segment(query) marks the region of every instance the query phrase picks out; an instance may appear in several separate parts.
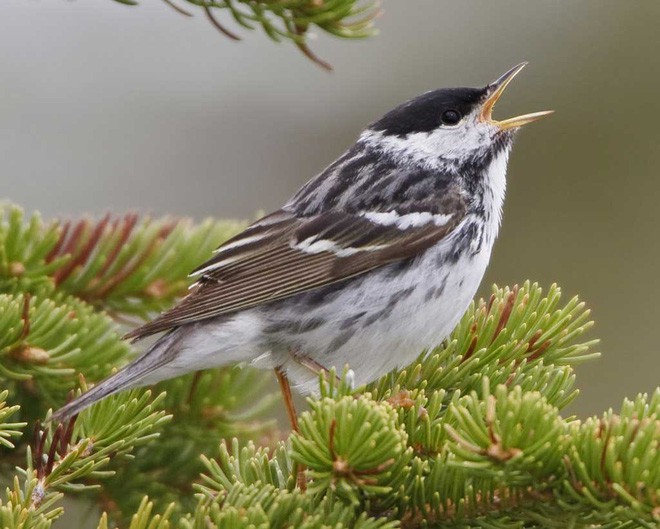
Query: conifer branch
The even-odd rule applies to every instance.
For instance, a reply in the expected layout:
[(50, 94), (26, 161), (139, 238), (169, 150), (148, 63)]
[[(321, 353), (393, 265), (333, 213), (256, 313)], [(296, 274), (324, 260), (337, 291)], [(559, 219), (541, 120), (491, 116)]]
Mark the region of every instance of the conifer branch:
[[(621, 410), (582, 421), (561, 416), (561, 410), (576, 397), (574, 365), (595, 357), (596, 340), (583, 337), (592, 324), (585, 306), (575, 298), (563, 303), (556, 285), (546, 292), (531, 282), (515, 288), (495, 288), (489, 300), (474, 303), (446, 342), (406, 367), (362, 388), (353, 387), (351, 370), (320, 375), (320, 397), (308, 399), (308, 410), (300, 416), (300, 433), (284, 437), (272, 417), (275, 398), (267, 385), (268, 373), (238, 368), (212, 370), (164, 382), (155, 387), (156, 399), (143, 389), (124, 392), (101, 401), (68, 424), (37, 427), (33, 442), (19, 435), (26, 422), (48, 417), (47, 408), (62, 403), (70, 391), (101, 379), (127, 360), (133, 351), (121, 340), (117, 323), (109, 317), (144, 317), (166, 306), (185, 291), (188, 271), (238, 228), (238, 224), (209, 222), (197, 226), (169, 219), (155, 220), (128, 216), (45, 224), (36, 214), (26, 219), (18, 208), (7, 207), (0, 219), (0, 385), (0, 470), (10, 486), (0, 502), (0, 527), (48, 529), (62, 514), (62, 495), (83, 492), (106, 509), (98, 527), (187, 528), (265, 526), (275, 528), (412, 528), (423, 527), (511, 529), (558, 527), (624, 529), (657, 527), (660, 522), (660, 391), (624, 402)], [(296, 490), (296, 467), (307, 467), (308, 491)]]
[(92, 380), (98, 380), (108, 374), (112, 368), (124, 362), (132, 350), (126, 343), (121, 341), (117, 325), (103, 313), (95, 310), (92, 306), (71, 296), (56, 294), (50, 299), (39, 296), (0, 294), (0, 377), (21, 385), (27, 399), (36, 400), (41, 406), (31, 406), (33, 419), (44, 414), (46, 407), (61, 404), (68, 393), (75, 385), (81, 372)]
[(7, 406), (7, 398), (10, 393), (6, 390), (0, 392), (0, 447), (12, 449), (16, 446), (12, 443), (11, 438), (18, 438), (23, 434), (21, 429), (28, 424), (24, 422), (8, 422), (8, 419), (19, 411), (20, 406), (16, 405), (12, 406)]
[[(157, 447), (149, 445), (134, 450), (135, 459), (128, 465), (120, 460), (112, 461), (109, 467), (115, 474), (102, 482), (106, 509), (112, 513), (114, 520), (127, 519), (126, 515), (137, 510), (146, 493), (158, 509), (164, 509), (167, 504), (174, 503), (171, 512), (178, 517), (196, 506), (193, 486), (204, 468), (200, 453), (215, 458), (219, 453), (219, 439), (240, 438), (244, 441), (255, 438), (268, 443), (279, 435), (276, 422), (268, 417), (277, 401), (277, 395), (267, 386), (268, 374), (261, 371), (234, 368), (207, 371), (202, 373), (189, 375), (158, 384), (153, 390), (163, 394), (162, 407), (173, 417), (161, 429)], [(126, 483), (132, 483), (127, 491)]]
[(112, 473), (105, 470), (110, 460), (127, 456), (133, 449), (158, 436), (158, 428), (169, 419), (158, 407), (163, 395), (152, 400), (149, 392), (131, 391), (112, 397), (92, 410), (87, 410), (77, 419), (73, 418), (65, 425), (61, 424), (43, 429), (38, 422), (35, 428), (34, 442), (27, 450), (27, 463), (13, 478), (13, 488), (6, 490), (4, 499), (0, 499), (0, 524), (6, 529), (49, 528), (54, 520), (62, 515), (63, 509), (59, 504), (63, 497), (62, 491), (79, 491), (90, 487), (79, 481), (86, 478), (103, 478)]
[(168, 307), (179, 297), (185, 293), (190, 281), (187, 277), (188, 272), (211, 255), (212, 250), (240, 229), (244, 224), (230, 221), (218, 222), (207, 220), (195, 226), (187, 219), (139, 217), (133, 213), (117, 217), (107, 215), (98, 220), (86, 218), (75, 221), (55, 221), (45, 225), (37, 213), (26, 220), (22, 211), (16, 207), (0, 208), (0, 292), (19, 294), (32, 293), (51, 295), (55, 292), (71, 294), (121, 319), (126, 316), (146, 318)]
[[(267, 36), (277, 43), (286, 40), (293, 42), (305, 56), (326, 70), (332, 70), (331, 66), (313, 53), (308, 46), (310, 32), (314, 27), (337, 37), (347, 39), (365, 38), (375, 34), (373, 22), (380, 12), (378, 0), (179, 0), (163, 0), (167, 5), (180, 14), (189, 17), (193, 16), (195, 10), (201, 10), (213, 26), (226, 37), (235, 41), (242, 40), (238, 34), (228, 28), (226, 23), (220, 20), (220, 16), (230, 19), (240, 28), (248, 30), (262, 29)], [(114, 0), (120, 3), (133, 6), (138, 5), (137, 0)]]
[[(169, 505), (162, 514), (153, 514), (154, 508), (154, 504), (145, 496), (142, 500), (136, 512), (132, 517), (127, 529), (169, 529), (171, 526), (169, 520), (172, 515), (174, 504)], [(109, 529), (107, 513), (103, 513), (99, 522), (98, 529)]]

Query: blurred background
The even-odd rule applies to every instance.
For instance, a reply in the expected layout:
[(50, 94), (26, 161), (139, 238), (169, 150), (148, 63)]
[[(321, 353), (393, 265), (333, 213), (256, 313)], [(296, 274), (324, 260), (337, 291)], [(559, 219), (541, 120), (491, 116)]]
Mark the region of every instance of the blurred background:
[(521, 0), (478, 1), (384, 0), (379, 36), (363, 41), (341, 41), (320, 34), (311, 46), (336, 67), (330, 75), (304, 58), (291, 44), (275, 45), (259, 32), (238, 31), (245, 39), (239, 43), (225, 39), (199, 14), (193, 19), (182, 17), (158, 0), (145, 0), (136, 8), (110, 1), (2, 0), (0, 7), (0, 196), (50, 217), (132, 210), (160, 214), (245, 218), (279, 207), (298, 187), (341, 153), (367, 123), (402, 101), (432, 88), (460, 85), (483, 85), (523, 59), (531, 62), (498, 105), (496, 118), (552, 108), (556, 115), (523, 131), (512, 154), (503, 228), (482, 291), (487, 296), (490, 283), (511, 284), (530, 278), (544, 285), (559, 282), (567, 298), (577, 294), (592, 307), (603, 357), (578, 369), (578, 385), (583, 393), (570, 410), (582, 416), (618, 406), (624, 396), (651, 390), (660, 383), (660, 364), (657, 347), (660, 288), (660, 241), (657, 216), (660, 200), (660, 62), (657, 57), (660, 3), (609, 0), (537, 2)]

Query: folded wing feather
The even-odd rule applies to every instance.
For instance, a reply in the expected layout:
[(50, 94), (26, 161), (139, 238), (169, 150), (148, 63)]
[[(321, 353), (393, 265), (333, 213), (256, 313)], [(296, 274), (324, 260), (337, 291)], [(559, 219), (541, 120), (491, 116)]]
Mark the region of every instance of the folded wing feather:
[(446, 237), (460, 223), (466, 212), (462, 204), (452, 212), (413, 222), (393, 222), (394, 215), (380, 216), (364, 212), (357, 214), (333, 211), (310, 217), (297, 217), (292, 213), (280, 210), (259, 220), (240, 234), (221, 245), (212, 258), (190, 274), (199, 277), (187, 296), (174, 307), (150, 322), (130, 332), (126, 337), (137, 339), (182, 325), (211, 318), (271, 302), (368, 272), (394, 262), (414, 257)]

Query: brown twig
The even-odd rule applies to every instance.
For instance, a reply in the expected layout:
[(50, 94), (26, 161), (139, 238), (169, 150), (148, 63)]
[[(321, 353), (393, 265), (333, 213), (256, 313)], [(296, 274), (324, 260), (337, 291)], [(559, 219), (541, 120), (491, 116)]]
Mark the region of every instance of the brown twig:
[(68, 233), (70, 229), (70, 222), (64, 222), (61, 226), (61, 230), (62, 230), (56, 243), (47, 255), (45, 261), (48, 263), (52, 262), (53, 260), (61, 255), (61, 251), (65, 241), (67, 240)]
[(508, 322), (512, 312), (514, 305), (519, 289), (518, 285), (514, 285), (505, 302), (505, 305), (503, 309), (495, 331), (493, 337), (492, 341), (494, 342), (502, 331)]
[(160, 241), (158, 238), (154, 238), (150, 243), (144, 252), (130, 263), (129, 263), (107, 280), (104, 285), (96, 290), (93, 295), (100, 298), (106, 297), (111, 293), (114, 288), (138, 269), (143, 264)]
[(303, 39), (307, 30), (303, 27), (299, 25), (295, 25), (294, 27), (296, 35), (298, 35), (299, 39), (294, 40), (295, 44), (304, 55), (319, 66), (327, 71), (333, 71), (333, 67), (327, 62), (323, 60), (314, 53), (311, 50)]
[(335, 451), (334, 440), (336, 432), (336, 426), (337, 424), (336, 419), (333, 418), (330, 426), (329, 433), (329, 451), (332, 459), (334, 460), (338, 459)]
[(44, 458), (44, 452), (45, 444), (47, 439), (48, 429), (42, 429), (40, 421), (35, 424), (33, 459), (34, 466), (38, 479), (42, 479), (45, 475)]
[(541, 344), (527, 359), (531, 361), (536, 360), (542, 356), (545, 351), (549, 348), (551, 344), (551, 340), (547, 340)]
[(165, 3), (173, 9), (180, 14), (185, 15), (183, 16), (193, 17), (193, 14), (188, 11), (187, 11), (173, 3), (171, 0), (163, 0)]
[(218, 20), (215, 17), (212, 12), (210, 7), (204, 4), (203, 8), (206, 15), (210, 22), (222, 33), (229, 38), (236, 41), (240, 41), (241, 39), (240, 37), (222, 26)]
[(46, 477), (50, 475), (54, 467), (56, 454), (58, 454), (58, 447), (64, 431), (63, 423), (59, 423), (56, 428), (49, 448), (48, 453), (44, 475)]
[(102, 267), (96, 277), (100, 277), (104, 276), (116, 260), (122, 248), (130, 236), (138, 220), (138, 215), (134, 213), (124, 215), (123, 219), (118, 219), (113, 222), (112, 227), (113, 231), (117, 229), (121, 223), (120, 235), (116, 243), (110, 251)]
[(78, 251), (74, 253), (77, 245), (83, 238), (88, 228), (92, 225), (90, 221), (86, 219), (78, 222), (63, 253), (67, 253), (71, 254), (69, 261), (54, 273), (53, 278), (57, 286), (65, 281), (73, 272), (76, 268), (84, 264), (88, 259), (98, 242), (110, 219), (110, 215), (106, 214), (94, 227), (84, 242), (82, 247)]
[[(58, 253), (60, 256), (73, 255), (77, 244), (81, 237), (89, 221), (87, 220), (81, 220), (74, 226), (69, 236), (69, 222), (65, 224), (65, 228), (61, 236), (61, 243), (55, 246), (59, 248)], [(60, 284), (70, 273), (73, 269), (69, 262), (55, 272), (53, 276), (56, 285)], [(73, 257), (70, 261), (74, 261)]]
[(475, 322), (471, 327), (471, 332), (473, 335), (467, 350), (462, 356), (460, 362), (462, 363), (470, 359), (474, 353), (476, 349), (478, 341), (477, 328), (477, 323)]

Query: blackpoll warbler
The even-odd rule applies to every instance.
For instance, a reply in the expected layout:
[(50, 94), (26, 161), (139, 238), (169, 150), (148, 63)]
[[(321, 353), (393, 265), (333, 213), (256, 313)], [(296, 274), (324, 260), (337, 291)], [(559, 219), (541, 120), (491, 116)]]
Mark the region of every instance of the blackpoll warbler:
[(195, 370), (242, 362), (276, 370), (294, 429), (296, 424), (288, 380), (305, 393), (315, 389), (319, 370), (350, 365), (357, 384), (363, 384), (412, 361), (422, 351), (439, 343), (452, 331), (475, 294), (487, 266), (500, 223), (505, 190), (507, 162), (515, 130), (550, 113), (540, 112), (494, 122), (492, 108), (510, 81), (525, 66), (523, 62), (483, 88), (454, 88), (431, 91), (399, 106), (368, 127), (344, 154), (300, 189), (282, 209), (264, 217), (218, 248), (213, 257), (192, 273), (197, 279), (189, 294), (174, 307), (126, 336), (135, 340), (165, 332), (140, 358), (56, 412), (52, 418), (61, 421), (104, 397), (127, 388), (150, 384)]

